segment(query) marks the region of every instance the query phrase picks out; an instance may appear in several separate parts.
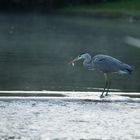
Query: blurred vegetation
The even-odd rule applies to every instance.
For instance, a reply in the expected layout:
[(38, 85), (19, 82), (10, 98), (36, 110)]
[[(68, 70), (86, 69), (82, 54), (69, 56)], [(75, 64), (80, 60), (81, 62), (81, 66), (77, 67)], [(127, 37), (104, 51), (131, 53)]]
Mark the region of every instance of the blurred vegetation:
[(138, 0), (0, 0), (0, 9), (3, 10), (7, 11), (12, 10), (22, 10), (24, 11), (29, 10), (40, 9), (48, 11), (51, 10), (59, 8), (71, 7), (72, 6), (78, 6), (75, 8), (80, 8), (84, 9), (88, 8), (93, 9), (99, 9), (97, 8), (105, 9), (107, 8), (112, 9), (116, 8), (121, 9), (123, 8), (139, 10), (140, 5), (140, 1)]
[(125, 15), (136, 16), (140, 16), (140, 0), (117, 0), (111, 1), (112, 0), (108, 1), (104, 1), (103, 3), (103, 1), (99, 3), (87, 4), (76, 5), (72, 6), (73, 5), (65, 7), (65, 10), (72, 11), (86, 12), (91, 13), (110, 14), (116, 16)]

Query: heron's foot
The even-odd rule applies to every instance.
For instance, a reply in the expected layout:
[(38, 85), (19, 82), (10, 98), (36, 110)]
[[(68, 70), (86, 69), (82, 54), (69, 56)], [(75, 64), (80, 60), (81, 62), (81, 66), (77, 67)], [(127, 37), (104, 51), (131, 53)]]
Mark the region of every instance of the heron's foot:
[(110, 94), (106, 93), (105, 96), (108, 96)]
[(105, 95), (106, 96), (110, 96), (107, 92)]
[(104, 98), (104, 95), (101, 95), (100, 98)]

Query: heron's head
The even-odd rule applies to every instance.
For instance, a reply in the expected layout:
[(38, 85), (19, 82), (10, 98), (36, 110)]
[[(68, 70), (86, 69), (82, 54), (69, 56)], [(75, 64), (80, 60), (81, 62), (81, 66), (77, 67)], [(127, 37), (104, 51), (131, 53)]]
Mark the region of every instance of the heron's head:
[(90, 58), (88, 57), (92, 58), (91, 57), (88, 53), (84, 53), (79, 55), (74, 59), (70, 62), (74, 67), (74, 62), (78, 61), (82, 59), (86, 59), (87, 57)]

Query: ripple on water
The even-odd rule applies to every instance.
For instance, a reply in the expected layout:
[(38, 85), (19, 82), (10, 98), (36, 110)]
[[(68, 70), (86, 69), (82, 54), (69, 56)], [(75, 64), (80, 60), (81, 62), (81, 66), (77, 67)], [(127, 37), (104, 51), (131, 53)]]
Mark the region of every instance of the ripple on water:
[(13, 139), (32, 140), (30, 139), (38, 140), (67, 139), (65, 140), (78, 139), (76, 140), (84, 139), (88, 140), (93, 139), (100, 139), (104, 140), (113, 139), (122, 139), (120, 140), (126, 139), (130, 140), (135, 139), (140, 139), (140, 132), (139, 134), (140, 127), (140, 103), (126, 103), (120, 102), (116, 103), (116, 102), (112, 103), (102, 102), (91, 102), (81, 100), (77, 101), (59, 100), (60, 99), (48, 100), (41, 101), (43, 100), (24, 100), (4, 101), (0, 101), (0, 139)]

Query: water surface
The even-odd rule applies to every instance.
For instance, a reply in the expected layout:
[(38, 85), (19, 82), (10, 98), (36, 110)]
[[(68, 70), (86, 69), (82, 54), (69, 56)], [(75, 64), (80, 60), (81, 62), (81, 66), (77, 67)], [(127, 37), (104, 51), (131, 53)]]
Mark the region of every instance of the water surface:
[[(140, 134), (139, 132), (140, 128), (140, 103), (136, 102), (131, 103), (126, 101), (130, 100), (127, 97), (115, 96), (108, 98), (122, 99), (122, 102), (99, 102), (92, 100), (85, 100), (80, 98), (78, 99), (63, 99), (66, 97), (54, 98), (33, 97), (27, 98), (20, 97), (16, 98), (1, 98), (0, 101), (0, 139), (4, 140), (8, 139), (9, 140), (13, 139), (16, 140), (20, 139), (23, 140), (73, 140), (71, 139), (78, 140), (82, 139), (87, 140), (96, 140), (94, 139), (103, 140), (119, 140), (117, 139), (126, 140), (140, 140)], [(134, 99), (132, 100), (136, 101), (139, 99)]]
[(68, 65), (68, 62), (78, 55), (84, 52), (89, 52), (93, 56), (97, 54), (105, 54), (113, 56), (133, 66), (134, 70), (133, 74), (131, 76), (113, 75), (111, 76), (112, 80), (111, 88), (127, 91), (140, 91), (140, 64), (140, 53), (139, 49), (128, 45), (124, 40), (127, 36), (132, 36), (140, 38), (140, 30), (139, 21), (129, 22), (129, 19), (110, 19), (86, 16), (54, 15), (46, 15), (34, 13), (28, 14), (0, 14), (0, 58), (0, 90), (81, 90), (85, 91), (94, 88), (104, 88), (104, 77), (102, 73), (95, 71), (88, 71), (83, 68), (80, 62), (75, 65), (75, 67)]

